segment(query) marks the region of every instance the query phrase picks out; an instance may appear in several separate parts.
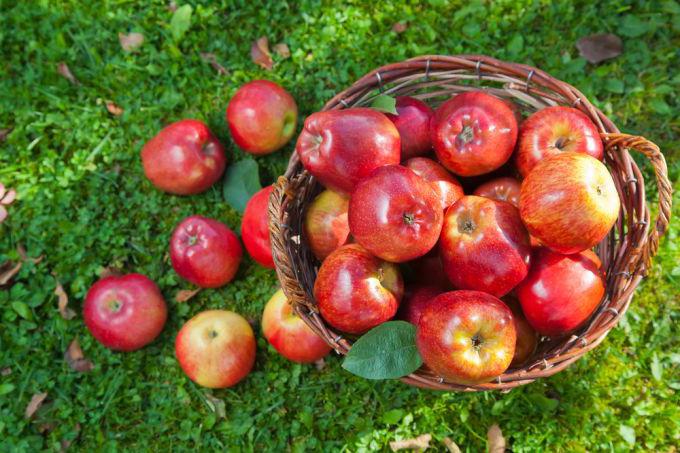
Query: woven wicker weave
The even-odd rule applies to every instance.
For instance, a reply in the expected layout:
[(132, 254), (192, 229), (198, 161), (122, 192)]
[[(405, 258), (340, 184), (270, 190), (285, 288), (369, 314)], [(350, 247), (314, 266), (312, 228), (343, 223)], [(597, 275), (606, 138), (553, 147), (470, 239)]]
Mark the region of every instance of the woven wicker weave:
[[(607, 291), (596, 312), (585, 325), (571, 336), (559, 339), (542, 338), (534, 355), (520, 368), (511, 368), (493, 382), (468, 386), (448, 382), (424, 368), (402, 379), (406, 383), (425, 388), (456, 391), (505, 390), (555, 374), (601, 343), (627, 309), (635, 289), (647, 271), (658, 249), (659, 239), (667, 230), (671, 208), (671, 188), (663, 155), (655, 144), (642, 137), (621, 134), (615, 125), (576, 89), (538, 69), (519, 64), (505, 62), (481, 55), (458, 56), (424, 56), (375, 69), (324, 105), (324, 110), (366, 105), (380, 92), (392, 95), (408, 95), (424, 100), (434, 107), (455, 93), (483, 89), (497, 96), (513, 100), (526, 114), (550, 105), (567, 105), (580, 109), (597, 125), (605, 146), (605, 163), (613, 176), (621, 201), (621, 211), (615, 227), (599, 245), (597, 251), (607, 275)], [(322, 188), (303, 168), (296, 153), (292, 154), (286, 173), (276, 183), (269, 204), (270, 228), (273, 255), (282, 288), (296, 311), (312, 329), (340, 354), (346, 354), (352, 346), (352, 341), (329, 327), (319, 315), (313, 295), (313, 287), (319, 264), (310, 251), (302, 234), (302, 224), (306, 207)], [(642, 175), (628, 150), (640, 151), (654, 167), (658, 189), (658, 214), (655, 222), (651, 224)]]

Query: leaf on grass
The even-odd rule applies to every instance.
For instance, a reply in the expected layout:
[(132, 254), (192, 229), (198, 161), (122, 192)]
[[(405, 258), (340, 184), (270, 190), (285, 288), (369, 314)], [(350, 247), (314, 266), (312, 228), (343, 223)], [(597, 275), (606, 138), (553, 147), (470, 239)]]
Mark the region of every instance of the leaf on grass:
[(424, 434), (415, 438), (402, 440), (390, 441), (389, 444), (392, 451), (407, 450), (425, 450), (429, 448), (429, 443), (431, 439), (431, 434)]
[(145, 39), (143, 34), (134, 32), (128, 34), (120, 33), (119, 31), (118, 36), (120, 44), (123, 50), (127, 52), (131, 52), (139, 48), (143, 44)]
[(60, 443), (62, 453), (66, 451), (71, 446), (72, 442), (76, 440), (79, 437), (81, 429), (81, 425), (77, 422), (74, 427), (73, 432), (76, 434), (72, 435), (70, 439), (62, 439)]
[(402, 33), (407, 30), (409, 26), (408, 22), (396, 22), (392, 27), (392, 31), (396, 33)]
[(4, 129), (0, 129), (0, 142), (4, 142), (9, 134), (12, 130), (11, 128), (2, 128)]
[(172, 1), (168, 4), (167, 9), (171, 12), (175, 12), (177, 9), (177, 5), (175, 1)]
[(314, 364), (317, 370), (319, 371), (323, 370), (326, 366), (326, 363), (324, 359), (322, 358), (314, 362)]
[(290, 50), (287, 44), (282, 42), (277, 44), (273, 47), (274, 52), (282, 58), (285, 59), (290, 57)]
[(226, 418), (226, 407), (224, 401), (216, 397), (210, 393), (204, 393), (206, 403), (211, 410), (216, 414), (218, 418)]
[(273, 62), (269, 48), (268, 38), (266, 36), (262, 36), (256, 40), (252, 43), (250, 52), (252, 61), (267, 70), (271, 70), (273, 67)]
[(631, 446), (635, 445), (636, 440), (636, 436), (634, 428), (628, 426), (623, 424), (621, 424), (619, 428), (619, 432), (623, 439)]
[(22, 262), (15, 263), (11, 261), (8, 261), (0, 265), (0, 286), (4, 286), (8, 284), (15, 275), (20, 271), (23, 264)]
[(69, 345), (64, 355), (65, 359), (70, 367), (75, 371), (80, 372), (88, 372), (93, 369), (93, 365), (91, 361), (85, 358), (82, 350), (77, 339), (74, 339)]
[(12, 369), (9, 367), (7, 367), (0, 370), (0, 375), (4, 377), (12, 374)]
[(121, 275), (121, 272), (117, 269), (113, 267), (109, 266), (105, 267), (102, 267), (99, 272), (99, 275), (100, 279), (106, 278), (108, 277), (117, 276)]
[(372, 329), (360, 338), (352, 347), (342, 363), (342, 367), (353, 374), (369, 379), (389, 379), (403, 377), (418, 369), (422, 364), (422, 360), (419, 354), (415, 343), (416, 329), (414, 325), (404, 321), (389, 321)]
[(192, 298), (201, 291), (201, 287), (193, 290), (179, 290), (175, 296), (175, 301), (179, 303), (181, 303), (186, 302)]
[(68, 66), (65, 62), (62, 62), (58, 63), (57, 68), (58, 73), (68, 80), (71, 84), (77, 85), (80, 83), (73, 74)]
[(581, 56), (591, 63), (596, 64), (608, 59), (614, 58), (618, 56), (622, 53), (622, 42), (620, 38), (613, 34), (594, 34), (580, 38), (577, 42), (576, 46)]
[(108, 100), (105, 103), (108, 112), (115, 116), (119, 116), (123, 114), (124, 110), (112, 101)]
[(33, 395), (30, 401), (25, 410), (25, 418), (28, 419), (32, 418), (32, 417), (42, 405), (48, 394), (46, 391), (42, 393), (38, 393)]
[(54, 293), (58, 298), (58, 309), (60, 314), (63, 319), (68, 320), (72, 319), (77, 315), (72, 309), (68, 308), (69, 299), (60, 282), (57, 279), (55, 288)]
[(215, 55), (211, 53), (200, 53), (202, 60), (210, 64), (212, 68), (216, 70), (220, 75), (225, 75), (229, 73), (222, 65), (218, 63)]
[(640, 18), (634, 15), (631, 14), (624, 16), (622, 20), (618, 29), (620, 33), (624, 36), (631, 38), (635, 38), (639, 37), (647, 32), (651, 29), (651, 25), (647, 22), (643, 22)]
[(493, 424), (489, 429), (487, 433), (488, 447), (488, 453), (502, 453), (505, 451), (506, 443), (505, 439), (500, 428), (497, 424)]
[(663, 373), (663, 366), (657, 354), (655, 353), (653, 354), (651, 365), (651, 371), (653, 378), (657, 381), (662, 381)]
[(381, 94), (376, 97), (372, 102), (370, 106), (372, 108), (379, 111), (395, 115), (399, 115), (396, 109), (396, 99), (392, 96)]
[(250, 158), (245, 158), (229, 166), (225, 172), (223, 187), (223, 197), (226, 202), (240, 213), (243, 214), (247, 203), (253, 195), (262, 188), (260, 183), (258, 166), (256, 161)]
[(170, 24), (171, 34), (176, 41), (179, 41), (189, 29), (191, 27), (192, 15), (193, 9), (191, 5), (183, 5), (174, 11)]
[(458, 445), (452, 440), (448, 437), (443, 438), (443, 442), (450, 453), (461, 453), (461, 451)]
[(544, 412), (551, 412), (555, 410), (559, 404), (559, 401), (555, 399), (549, 398), (539, 393), (533, 393), (528, 395), (528, 399), (539, 409)]
[(17, 194), (16, 190), (11, 188), (6, 190), (5, 186), (0, 183), (0, 204), (7, 206), (13, 203), (16, 199)]
[(44, 255), (41, 255), (35, 258), (31, 257), (29, 257), (24, 247), (20, 244), (17, 247), (17, 251), (20, 257), (22, 262), (30, 262), (34, 264), (39, 264), (44, 259)]

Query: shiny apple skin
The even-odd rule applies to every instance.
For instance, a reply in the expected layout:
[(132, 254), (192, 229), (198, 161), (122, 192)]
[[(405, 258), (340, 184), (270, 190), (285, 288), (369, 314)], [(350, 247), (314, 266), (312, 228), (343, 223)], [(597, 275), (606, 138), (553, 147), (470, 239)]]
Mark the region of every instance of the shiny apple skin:
[(292, 96), (278, 84), (267, 80), (254, 80), (241, 86), (230, 101), (226, 111), (226, 117), (234, 142), (243, 150), (254, 155), (263, 155), (271, 153), (283, 147), (291, 138), (295, 132), (297, 122), (298, 108)]
[[(424, 363), (435, 373), (451, 382), (470, 385), (488, 382), (500, 375), (508, 368), (513, 358), (516, 341), (516, 330), (511, 310), (498, 298), (480, 291), (452, 291), (441, 294), (430, 301), (420, 316), (417, 327), (416, 343)], [(477, 347), (473, 347), (473, 341), (480, 341)]]
[(542, 244), (558, 252), (566, 254), (576, 253), (594, 247), (607, 235), (618, 218), (620, 202), (613, 180), (606, 167), (598, 160), (585, 154), (569, 152), (564, 152), (545, 159), (538, 163), (522, 183), (520, 198), (520, 213), (523, 221), (532, 236), (536, 237)]
[(529, 268), (531, 252), (528, 234), (521, 221), (517, 209), (510, 204), (476, 196), (465, 196), (447, 210), (440, 240), (440, 251), (444, 270), (455, 288), (483, 291), (498, 297), (505, 295), (526, 277)]
[(134, 273), (121, 276), (112, 276), (103, 278), (98, 281), (88, 290), (83, 307), (83, 316), (85, 324), (96, 340), (109, 349), (123, 351), (133, 351), (141, 348), (152, 342), (162, 331), (167, 318), (167, 307), (159, 288), (152, 280), (143, 275)]
[(514, 113), (508, 103), (496, 97), (481, 91), (473, 91), (459, 94), (448, 100), (435, 111), (430, 124), (431, 140), (438, 159), (444, 167), (458, 175), (468, 177), (488, 173), (501, 167), (511, 156), (517, 139), (518, 128)]
[(282, 290), (278, 289), (266, 304), (262, 318), (262, 328), (264, 337), (281, 355), (289, 360), (300, 363), (311, 363), (319, 360), (326, 356), (331, 351), (331, 347), (308, 326), (293, 310)]
[(522, 311), (519, 302), (513, 297), (507, 297), (502, 300), (512, 311), (515, 324), (516, 333), (517, 337), (514, 354), (511, 366), (516, 367), (520, 366), (526, 362), (532, 355), (535, 351), (538, 345), (539, 335), (528, 322)]
[(191, 195), (205, 191), (215, 183), (222, 175), (227, 163), (223, 146), (203, 122), (191, 119), (185, 119), (171, 124), (166, 127), (144, 145), (141, 152), (142, 161), (145, 174), (155, 187), (166, 192), (181, 195)]
[(351, 235), (356, 242), (378, 257), (391, 262), (404, 262), (423, 256), (433, 248), (437, 242), (442, 227), (443, 213), (439, 197), (430, 183), (417, 175), (410, 169), (397, 165), (379, 167), (368, 177), (359, 182), (350, 199), (348, 216)]
[(414, 98), (406, 96), (396, 97), (396, 110), (399, 115), (389, 114), (385, 114), (395, 125), (399, 133), (401, 141), (401, 160), (424, 155), (430, 152), (432, 148), (429, 130), (429, 125), (433, 112), (431, 108), (424, 102)]
[(350, 230), (349, 229), (348, 216), (349, 198), (342, 194), (329, 190), (325, 190), (318, 195), (307, 208), (303, 225), (305, 237), (314, 255), (322, 261), (334, 250), (348, 242)]
[(256, 351), (256, 342), (252, 328), (244, 318), (236, 313), (224, 310), (208, 310), (198, 314), (185, 323), (178, 333), (175, 343), (175, 353), (181, 367), (187, 376), (199, 385), (209, 388), (225, 388), (235, 385), (249, 374), (254, 364)]
[(185, 218), (175, 229), (170, 240), (170, 254), (172, 266), (179, 276), (196, 285), (205, 288), (215, 288), (225, 285), (233, 279), (238, 269), (243, 253), (241, 245), (235, 233), (224, 224), (213, 219), (200, 216), (192, 216)]
[(270, 195), (273, 190), (273, 186), (267, 186), (259, 191), (251, 197), (247, 204), (243, 215), (241, 229), (241, 236), (245, 247), (249, 255), (257, 262), (264, 267), (274, 269), (275, 265), (272, 257), (271, 246), (268, 223), (268, 204)]
[(442, 204), (444, 210), (454, 203), (464, 195), (463, 187), (457, 179), (442, 166), (438, 163), (431, 159), (422, 157), (414, 157), (404, 162), (403, 165), (411, 170), (419, 176), (430, 182), (438, 195)]
[(603, 158), (603, 144), (596, 126), (585, 114), (575, 108), (560, 106), (554, 106), (539, 110), (527, 118), (521, 125), (519, 134), (517, 151), (515, 155), (515, 161), (516, 167), (522, 176), (526, 177), (536, 164), (547, 157), (564, 152), (575, 152), (587, 154), (599, 160)]
[(422, 312), (434, 298), (446, 291), (442, 288), (437, 286), (415, 286), (411, 288), (407, 288), (404, 298), (400, 306), (398, 314), (398, 318), (417, 325)]
[(341, 247), (330, 254), (322, 264), (318, 272), (314, 287), (314, 293), (321, 316), (333, 327), (347, 333), (360, 334), (392, 318), (396, 313), (404, 291), (404, 287), (401, 275), (397, 266), (374, 256), (358, 244), (349, 244)]
[(375, 110), (366, 108), (353, 108), (349, 109), (325, 111), (312, 114), (305, 120), (304, 127), (298, 138), (296, 150), (304, 167), (327, 188), (339, 192), (350, 194), (360, 180), (366, 177), (375, 169), (384, 165), (399, 164), (401, 154), (401, 143), (398, 130), (385, 115)]
[(474, 191), (474, 195), (507, 202), (518, 208), (521, 188), (521, 183), (513, 177), (501, 177), (487, 182), (481, 185)]
[(605, 282), (596, 262), (590, 257), (581, 253), (566, 255), (560, 254), (543, 247), (535, 248), (532, 258), (532, 267), (527, 278), (516, 288), (516, 293), (528, 322), (540, 333), (547, 336), (563, 336), (580, 327), (594, 313), (605, 293)]

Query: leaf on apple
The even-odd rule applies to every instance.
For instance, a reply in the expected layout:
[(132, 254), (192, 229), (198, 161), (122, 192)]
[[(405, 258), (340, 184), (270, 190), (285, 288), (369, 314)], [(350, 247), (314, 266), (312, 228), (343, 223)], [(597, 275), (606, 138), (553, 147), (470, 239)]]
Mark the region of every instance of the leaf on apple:
[(398, 115), (396, 108), (396, 99), (388, 95), (382, 94), (375, 97), (370, 106), (370, 107), (381, 112), (385, 113), (389, 113), (394, 115)]
[(38, 393), (33, 395), (30, 401), (25, 410), (25, 418), (28, 419), (32, 418), (33, 416), (42, 405), (46, 398), (48, 394), (47, 392)]
[(595, 34), (583, 37), (577, 41), (576, 46), (579, 51), (581, 56), (591, 63), (596, 64), (608, 59), (614, 58), (618, 56), (622, 53), (622, 42), (620, 38), (613, 34)]
[(189, 29), (191, 27), (192, 15), (193, 9), (191, 5), (183, 5), (175, 10), (171, 19), (170, 26), (171, 33), (175, 41), (179, 41)]
[(415, 344), (416, 326), (404, 321), (389, 321), (374, 328), (365, 334), (354, 344), (342, 363), (343, 368), (354, 374), (367, 379), (389, 379), (403, 377), (418, 369), (422, 364), (422, 360)]
[(69, 300), (68, 296), (64, 290), (62, 285), (57, 279), (56, 286), (54, 292), (58, 299), (58, 309), (60, 314), (63, 319), (68, 320), (72, 319), (77, 315), (72, 309), (68, 308), (68, 304)]
[(257, 164), (254, 159), (246, 158), (231, 165), (226, 169), (224, 178), (223, 189), (223, 195), (224, 199), (227, 203), (241, 214), (243, 214), (247, 203), (253, 195), (262, 188), (259, 178), (259, 172)]
[(271, 70), (273, 67), (273, 62), (269, 48), (268, 38), (266, 36), (262, 36), (256, 40), (252, 43), (250, 52), (252, 61), (267, 70)]
[(493, 424), (489, 429), (487, 433), (487, 437), (488, 445), (487, 451), (490, 453), (505, 453), (506, 442), (501, 430), (498, 424)]
[(133, 32), (128, 34), (120, 33), (118, 33), (119, 42), (123, 50), (127, 52), (132, 52), (139, 48), (143, 43), (145, 38), (143, 34), (137, 32)]
[(415, 438), (391, 441), (389, 442), (390, 448), (393, 452), (401, 450), (416, 450), (423, 451), (429, 448), (429, 443), (432, 438), (430, 434), (424, 434)]
[(86, 358), (85, 357), (77, 339), (74, 339), (69, 345), (65, 352), (64, 357), (69, 366), (75, 371), (80, 372), (88, 372), (92, 370), (94, 366), (91, 361)]

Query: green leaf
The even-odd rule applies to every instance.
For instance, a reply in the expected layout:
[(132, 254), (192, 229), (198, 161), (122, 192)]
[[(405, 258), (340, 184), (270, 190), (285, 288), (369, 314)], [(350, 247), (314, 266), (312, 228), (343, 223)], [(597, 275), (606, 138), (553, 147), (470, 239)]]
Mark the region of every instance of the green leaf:
[(664, 100), (659, 98), (654, 99), (650, 100), (649, 104), (652, 109), (657, 113), (662, 115), (666, 115), (671, 113), (671, 108)]
[(414, 325), (403, 321), (389, 321), (374, 328), (360, 338), (352, 347), (343, 362), (342, 367), (354, 374), (369, 379), (386, 379), (397, 378), (407, 375), (416, 370), (422, 365), (422, 360), (418, 352), (415, 342), (416, 329)]
[(397, 424), (402, 419), (405, 414), (405, 411), (401, 409), (394, 409), (384, 413), (382, 417), (382, 421), (386, 424)]
[(627, 37), (633, 38), (638, 37), (646, 33), (650, 29), (649, 24), (640, 20), (637, 16), (631, 15), (626, 15), (623, 19), (619, 28), (619, 32), (623, 35)]
[(23, 318), (26, 319), (30, 319), (32, 318), (32, 314), (28, 305), (22, 302), (21, 302), (16, 301), (11, 303), (12, 308)]
[(619, 428), (619, 432), (623, 439), (631, 446), (635, 445), (636, 440), (636, 436), (634, 428), (628, 426), (623, 424), (621, 424)]
[(624, 83), (622, 80), (616, 79), (611, 79), (611, 78), (606, 80), (605, 85), (605, 89), (610, 92), (620, 94), (624, 92)]
[(524, 39), (522, 35), (516, 34), (509, 42), (507, 47), (509, 52), (513, 55), (517, 55), (521, 53), (524, 47)]
[(651, 371), (653, 378), (657, 381), (662, 381), (663, 370), (663, 366), (656, 353), (653, 354), (651, 365)]
[(170, 24), (171, 32), (173, 37), (175, 41), (179, 41), (189, 29), (191, 25), (192, 14), (193, 10), (191, 5), (184, 5), (176, 9), (172, 17)]
[(398, 115), (396, 108), (396, 99), (392, 96), (381, 94), (375, 98), (372, 102), (370, 107), (374, 109), (385, 113), (389, 113), (394, 115)]
[(252, 158), (247, 158), (234, 163), (229, 166), (225, 173), (223, 187), (223, 196), (225, 201), (236, 210), (243, 215), (247, 203), (252, 196), (262, 188), (259, 178), (259, 172), (257, 163)]
[(13, 391), (15, 388), (16, 387), (12, 384), (10, 383), (4, 383), (0, 384), (0, 395), (4, 395), (9, 393)]
[(558, 400), (549, 398), (541, 394), (537, 393), (532, 393), (527, 396), (532, 403), (543, 412), (551, 412), (555, 410), (559, 404)]

